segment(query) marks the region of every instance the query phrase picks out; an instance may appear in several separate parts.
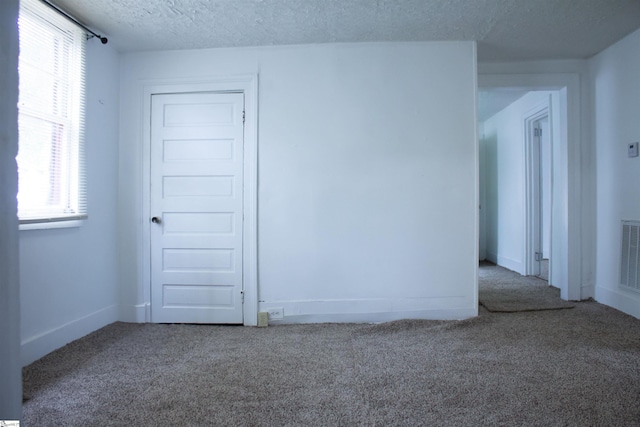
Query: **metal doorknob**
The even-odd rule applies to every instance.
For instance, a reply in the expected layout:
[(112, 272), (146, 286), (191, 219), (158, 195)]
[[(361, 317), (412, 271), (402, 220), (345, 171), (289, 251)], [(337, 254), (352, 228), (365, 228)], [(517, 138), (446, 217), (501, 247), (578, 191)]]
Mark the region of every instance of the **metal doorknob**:
[(157, 224), (161, 223), (161, 219), (158, 217), (154, 217), (156, 216), (152, 217), (151, 222)]

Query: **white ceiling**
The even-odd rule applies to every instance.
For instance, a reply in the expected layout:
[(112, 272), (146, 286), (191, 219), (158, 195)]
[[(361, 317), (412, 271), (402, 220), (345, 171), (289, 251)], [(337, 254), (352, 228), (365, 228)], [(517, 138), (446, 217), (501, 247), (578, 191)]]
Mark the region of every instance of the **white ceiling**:
[[(580, 59), (592, 56), (640, 27), (640, 0), (322, 0), (48, 0), (71, 13), (95, 30), (109, 38), (109, 44), (122, 52), (140, 51), (345, 42), (474, 40), (478, 42), (478, 61), (508, 61), (550, 59)], [(525, 94), (525, 90), (515, 88), (478, 92), (479, 121), (485, 120)]]
[(327, 0), (50, 0), (109, 38), (109, 43), (121, 52), (132, 51), (343, 42), (471, 40), (478, 40), (478, 56), (480, 61), (580, 58), (590, 57), (640, 27), (640, 0)]

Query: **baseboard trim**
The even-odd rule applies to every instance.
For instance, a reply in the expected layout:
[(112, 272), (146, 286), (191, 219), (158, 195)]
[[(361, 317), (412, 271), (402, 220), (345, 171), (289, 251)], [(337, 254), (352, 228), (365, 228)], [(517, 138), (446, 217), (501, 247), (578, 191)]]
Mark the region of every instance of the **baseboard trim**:
[(447, 320), (460, 320), (478, 316), (477, 305), (470, 299), (462, 297), (452, 297), (450, 298), (427, 298), (405, 299), (347, 300), (317, 301), (293, 301), (265, 302), (260, 304), (260, 311), (267, 311), (272, 308), (282, 308), (284, 315), (282, 320), (269, 319), (270, 324), (328, 323), (379, 323), (404, 319)]
[(516, 261), (507, 257), (499, 256), (497, 258), (497, 265), (518, 273), (522, 275), (524, 274), (524, 267), (522, 262)]
[(121, 321), (131, 323), (146, 323), (150, 321), (150, 303), (141, 303), (143, 304), (130, 305), (126, 305), (122, 307), (120, 312), (119, 319)]
[(407, 312), (364, 313), (336, 313), (314, 314), (306, 314), (286, 316), (281, 320), (269, 320), (269, 324), (277, 325), (282, 324), (332, 323), (381, 323), (399, 320), (413, 319), (430, 320), (462, 320), (478, 316), (477, 310), (465, 309), (458, 310), (431, 310)]
[(144, 304), (139, 304), (135, 306), (135, 322), (138, 323), (144, 323), (149, 322), (151, 318), (150, 311), (151, 308), (150, 303), (142, 303)]
[(600, 303), (607, 305), (639, 319), (640, 319), (640, 294), (630, 291), (626, 291), (615, 289), (606, 288), (599, 286), (595, 286), (595, 297), (594, 299)]
[(524, 266), (522, 262), (514, 260), (510, 258), (498, 255), (492, 252), (487, 251), (486, 256), (486, 260), (490, 261), (497, 265), (518, 273), (522, 275), (524, 272)]
[(581, 299), (584, 300), (591, 298), (595, 299), (595, 287), (592, 285), (588, 285), (586, 286), (582, 286), (581, 291)]
[(29, 338), (23, 340), (21, 344), (21, 360), (22, 366), (26, 366), (30, 364), (51, 352), (69, 343), (118, 320), (118, 305), (112, 305), (50, 330)]

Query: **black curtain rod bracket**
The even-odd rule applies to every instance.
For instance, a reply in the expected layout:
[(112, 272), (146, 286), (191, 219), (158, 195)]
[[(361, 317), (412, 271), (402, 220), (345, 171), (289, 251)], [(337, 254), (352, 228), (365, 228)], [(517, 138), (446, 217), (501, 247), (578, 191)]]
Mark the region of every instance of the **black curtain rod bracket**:
[(40, 0), (40, 1), (59, 14), (74, 23), (78, 26), (85, 30), (88, 34), (88, 38), (96, 37), (100, 40), (102, 44), (107, 44), (109, 39), (96, 33), (65, 11), (52, 3), (48, 0)]

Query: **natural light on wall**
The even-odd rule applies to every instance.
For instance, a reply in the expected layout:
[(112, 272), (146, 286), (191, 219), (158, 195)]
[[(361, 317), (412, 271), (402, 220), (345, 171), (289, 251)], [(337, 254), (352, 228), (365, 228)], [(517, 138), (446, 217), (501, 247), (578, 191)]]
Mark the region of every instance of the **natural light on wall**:
[(87, 217), (84, 166), (84, 65), (86, 35), (82, 30), (36, 0), (22, 0), (18, 24), (20, 41), (19, 72), (19, 152), (17, 158), (19, 173), (18, 212), (21, 224), (46, 223), (83, 219)]

